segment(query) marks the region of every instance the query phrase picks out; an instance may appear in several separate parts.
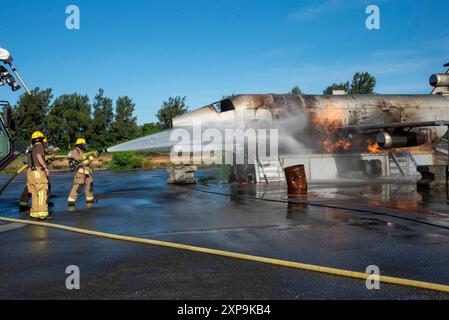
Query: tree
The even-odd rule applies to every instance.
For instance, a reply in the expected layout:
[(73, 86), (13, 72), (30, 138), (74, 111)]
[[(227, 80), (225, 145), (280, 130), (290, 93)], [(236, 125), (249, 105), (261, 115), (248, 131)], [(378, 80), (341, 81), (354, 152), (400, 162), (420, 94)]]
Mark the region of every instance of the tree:
[(88, 96), (83, 96), (75, 93), (63, 95), (57, 98), (52, 105), (47, 120), (49, 137), (56, 145), (69, 148), (78, 137), (90, 138), (91, 114), (91, 108)]
[(36, 88), (31, 91), (31, 96), (27, 94), (21, 95), (17, 104), (14, 108), (13, 116), (17, 125), (17, 129), (13, 133), (13, 137), (26, 145), (28, 145), (32, 133), (37, 130), (45, 132), (46, 124), (46, 115), (49, 109), (50, 103), (52, 99), (52, 90), (50, 89), (43, 90)]
[(139, 131), (138, 136), (141, 137), (150, 135), (164, 130), (164, 128), (162, 124), (158, 123), (147, 123), (139, 127)]
[(121, 142), (132, 139), (136, 137), (138, 132), (137, 118), (133, 116), (135, 105), (130, 97), (125, 96), (123, 97), (119, 97), (116, 102), (115, 119), (112, 125), (115, 142)]
[(93, 106), (93, 116), (91, 130), (91, 144), (95, 147), (104, 147), (109, 144), (114, 142), (113, 140), (114, 138), (111, 134), (110, 129), (114, 118), (113, 107), (113, 100), (104, 96), (104, 89), (100, 89), (94, 99)]
[(157, 114), (158, 119), (165, 129), (168, 129), (172, 127), (172, 119), (187, 112), (188, 108), (185, 103), (186, 97), (175, 96), (177, 97), (169, 97), (168, 101), (164, 101), (160, 109)]
[(301, 89), (297, 86), (295, 86), (289, 93), (289, 94), (294, 95), (301, 95), (302, 93)]
[(328, 87), (323, 93), (325, 95), (332, 95), (333, 90), (345, 90), (349, 94), (372, 94), (376, 85), (376, 78), (367, 72), (362, 73), (358, 72), (354, 74), (351, 84), (349, 82), (337, 84), (335, 83)]
[(351, 94), (372, 94), (376, 85), (376, 78), (368, 73), (369, 72), (365, 72), (363, 73), (357, 72), (354, 76), (351, 85)]
[(345, 82), (347, 83), (339, 83), (341, 84), (334, 83), (330, 86), (325, 89), (323, 93), (325, 95), (332, 95), (334, 90), (345, 90), (347, 93), (349, 89), (349, 82)]

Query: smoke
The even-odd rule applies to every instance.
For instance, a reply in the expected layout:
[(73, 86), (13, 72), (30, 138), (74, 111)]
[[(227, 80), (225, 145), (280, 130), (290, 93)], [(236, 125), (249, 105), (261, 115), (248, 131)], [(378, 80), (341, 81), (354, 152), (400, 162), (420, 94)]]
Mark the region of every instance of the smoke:
[(295, 154), (311, 152), (313, 150), (307, 146), (312, 144), (313, 139), (307, 131), (308, 126), (310, 121), (309, 117), (305, 112), (301, 110), (293, 112), (284, 110), (281, 118), (273, 120), (272, 127), (278, 130), (279, 134), (279, 154)]

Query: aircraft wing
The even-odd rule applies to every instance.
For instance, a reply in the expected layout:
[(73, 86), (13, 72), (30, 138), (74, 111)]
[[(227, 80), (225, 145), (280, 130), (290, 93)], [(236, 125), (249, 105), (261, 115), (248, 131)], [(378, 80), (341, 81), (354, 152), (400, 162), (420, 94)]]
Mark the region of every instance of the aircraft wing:
[(432, 127), (445, 126), (449, 126), (449, 121), (443, 120), (438, 120), (434, 121), (411, 122), (397, 123), (393, 123), (371, 124), (353, 125), (349, 126), (343, 126), (339, 127), (339, 130), (349, 132), (362, 132), (378, 130), (384, 130), (389, 131), (387, 130), (402, 129), (408, 129), (420, 127)]

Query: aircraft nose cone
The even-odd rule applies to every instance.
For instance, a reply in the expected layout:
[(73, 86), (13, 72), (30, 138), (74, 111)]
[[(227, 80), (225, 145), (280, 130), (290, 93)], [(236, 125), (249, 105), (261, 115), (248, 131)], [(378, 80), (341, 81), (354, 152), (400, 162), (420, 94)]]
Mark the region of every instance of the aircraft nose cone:
[(219, 120), (219, 114), (215, 108), (211, 106), (201, 108), (187, 113), (177, 117), (173, 119), (173, 128), (184, 127), (190, 127), (197, 123), (204, 125), (211, 123), (218, 122)]

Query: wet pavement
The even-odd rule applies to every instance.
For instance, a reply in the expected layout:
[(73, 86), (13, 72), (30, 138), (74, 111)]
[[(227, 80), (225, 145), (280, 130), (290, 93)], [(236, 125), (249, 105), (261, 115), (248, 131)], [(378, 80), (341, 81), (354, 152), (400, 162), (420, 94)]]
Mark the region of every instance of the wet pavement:
[[(449, 285), (449, 209), (446, 192), (418, 193), (413, 183), (405, 181), (344, 181), (330, 184), (312, 185), (308, 197), (289, 197), (282, 186), (221, 185), (213, 178), (219, 175), (215, 169), (199, 171), (200, 183), (196, 186), (166, 186), (167, 172), (160, 170), (122, 173), (96, 172), (95, 190), (100, 202), (87, 209), (82, 196), (73, 210), (67, 210), (66, 201), (72, 182), (71, 174), (54, 174), (52, 178), (52, 198), (55, 223), (93, 230), (180, 243), (255, 255), (364, 272), (369, 265), (379, 266), (381, 274)], [(426, 290), (383, 284), (380, 290), (367, 290), (364, 281), (202, 254), (106, 239), (39, 227), (0, 223), (0, 299), (296, 299), (449, 299), (449, 294)], [(16, 204), (25, 181), (23, 174), (16, 179), (0, 198), (2, 216), (20, 218)], [(66, 268), (69, 264), (79, 266), (81, 274), (81, 290), (70, 291), (65, 288)], [(1, 176), (0, 185), (9, 177)]]

